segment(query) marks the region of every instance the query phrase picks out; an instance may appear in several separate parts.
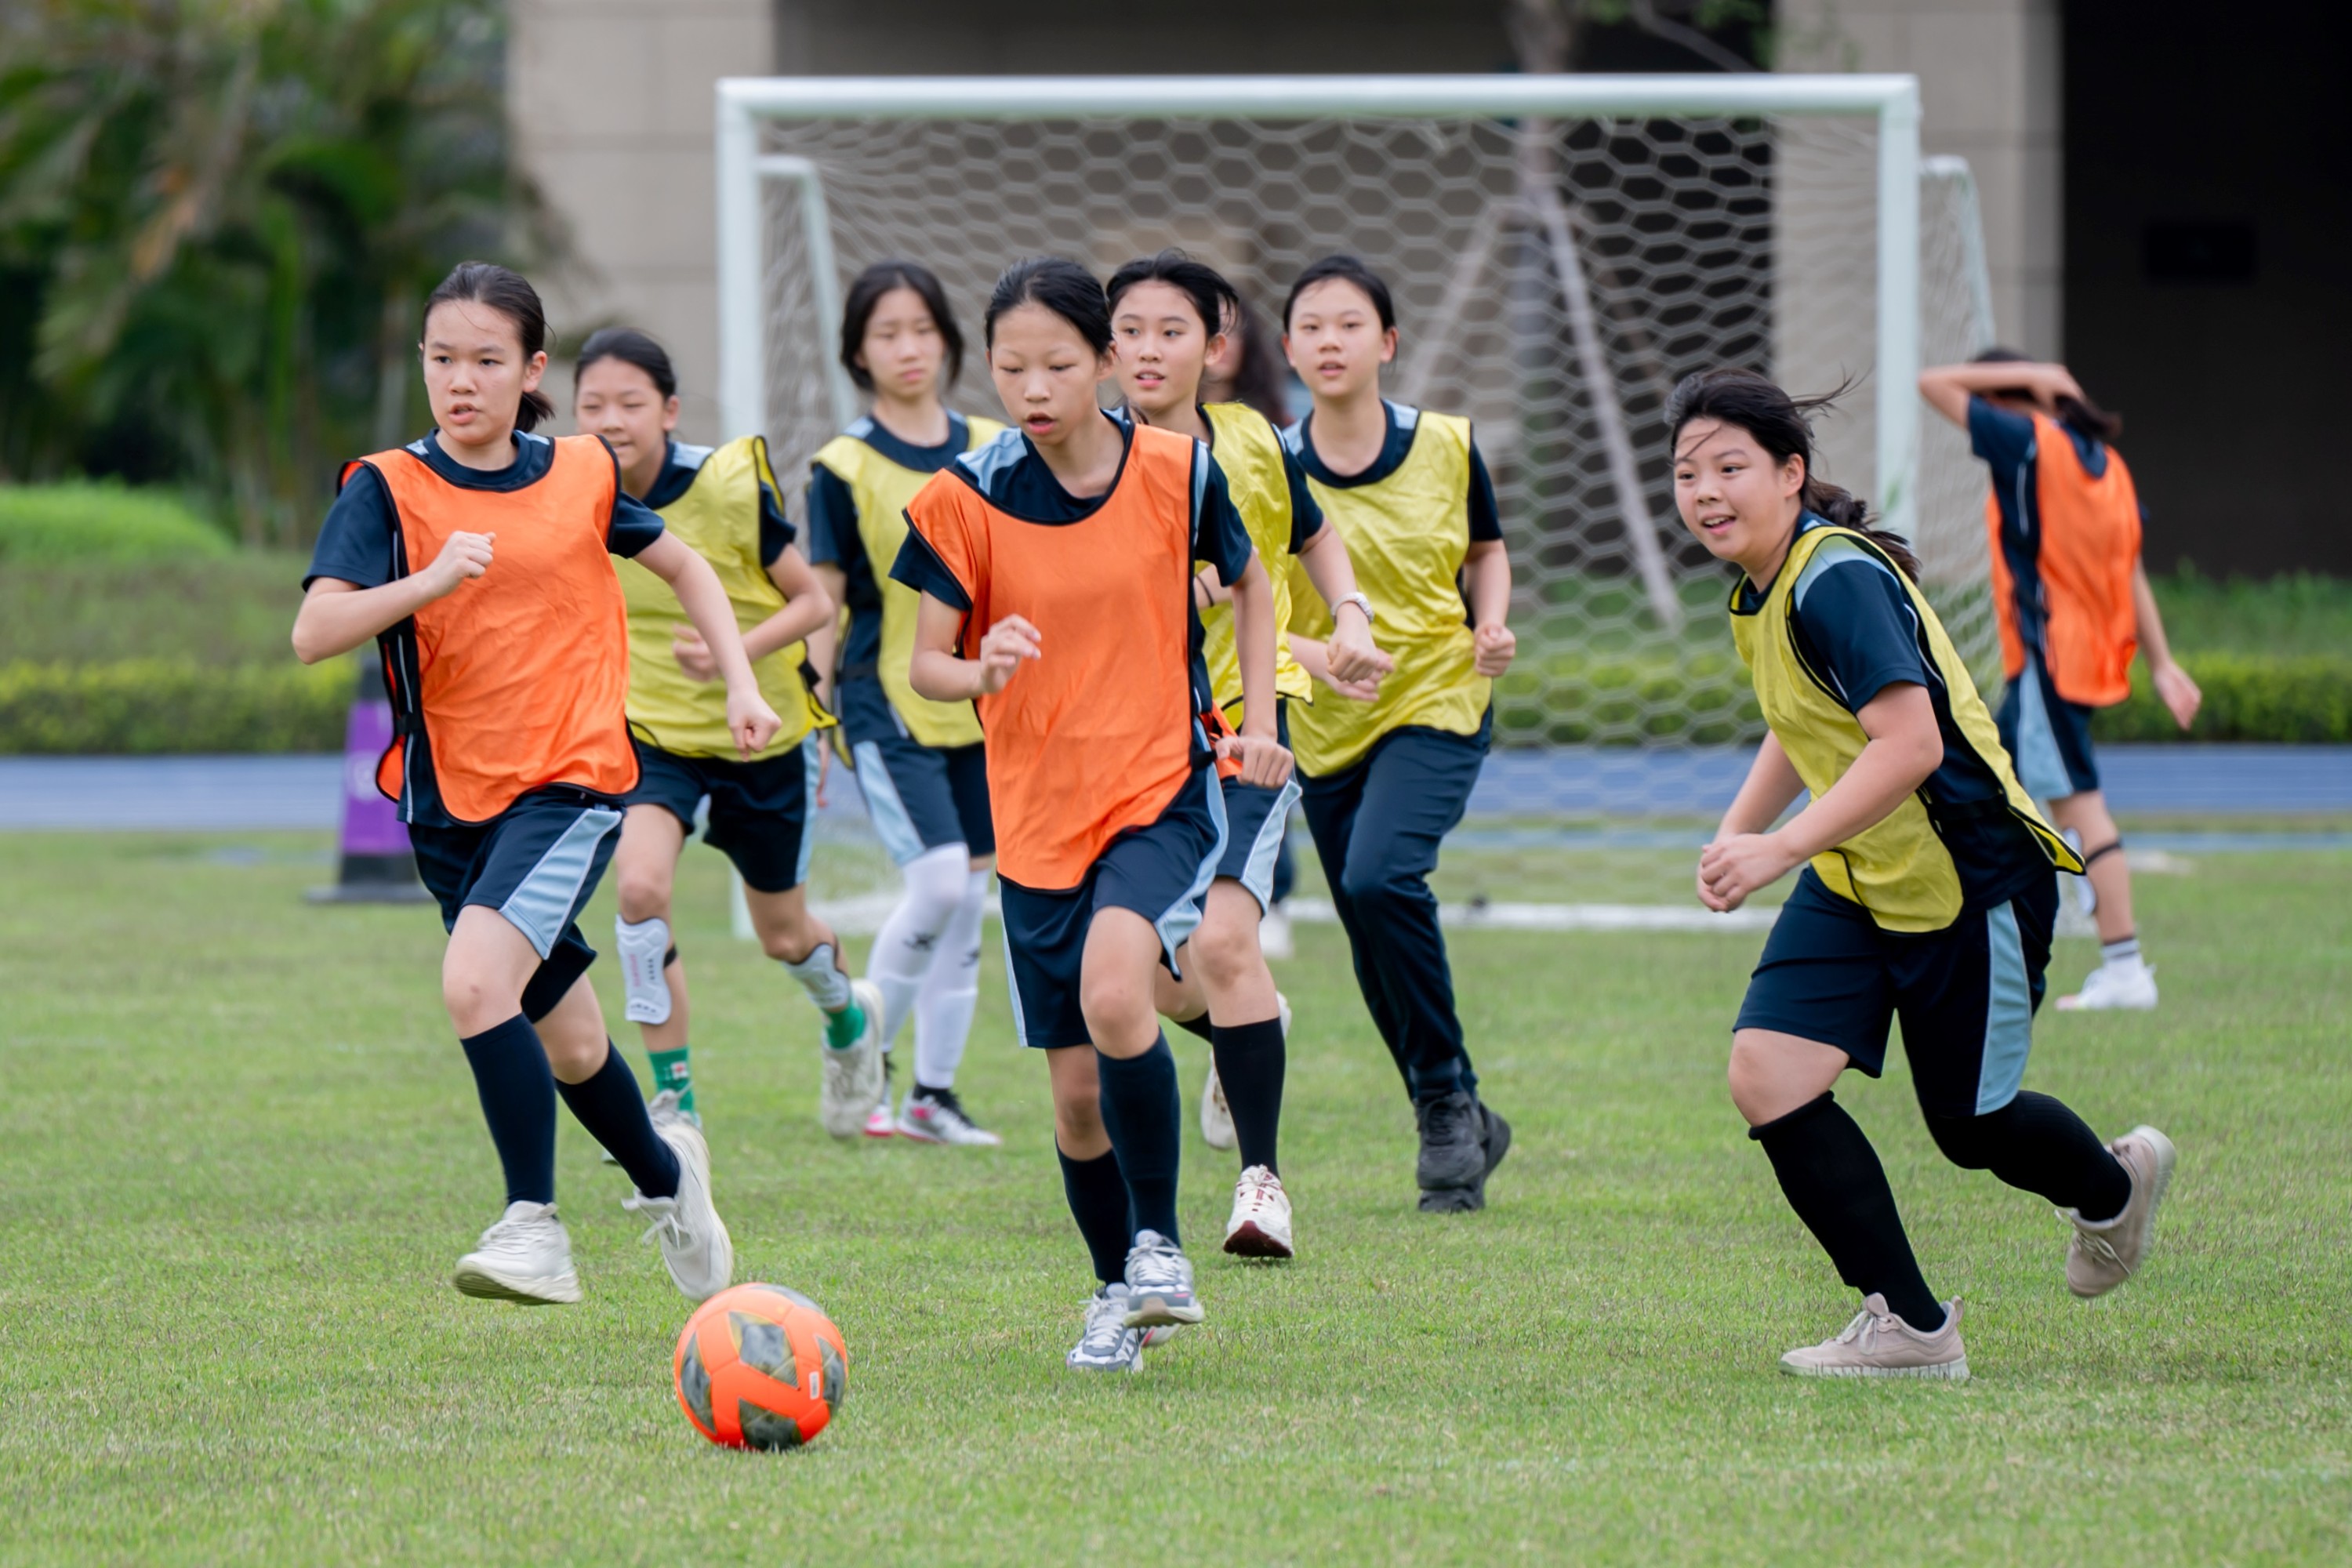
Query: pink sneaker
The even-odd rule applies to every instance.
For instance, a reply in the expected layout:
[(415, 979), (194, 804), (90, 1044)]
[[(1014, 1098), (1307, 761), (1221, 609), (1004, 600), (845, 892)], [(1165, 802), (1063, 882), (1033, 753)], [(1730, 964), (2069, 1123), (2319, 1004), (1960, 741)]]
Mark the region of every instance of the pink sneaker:
[(1961, 1307), (1958, 1300), (1946, 1303), (1947, 1321), (1934, 1334), (1922, 1334), (1889, 1310), (1883, 1295), (1874, 1293), (1865, 1299), (1862, 1310), (1839, 1335), (1816, 1346), (1790, 1350), (1780, 1359), (1780, 1369), (1793, 1375), (1824, 1377), (1890, 1377), (1965, 1381), (1970, 1375), (1959, 1332)]

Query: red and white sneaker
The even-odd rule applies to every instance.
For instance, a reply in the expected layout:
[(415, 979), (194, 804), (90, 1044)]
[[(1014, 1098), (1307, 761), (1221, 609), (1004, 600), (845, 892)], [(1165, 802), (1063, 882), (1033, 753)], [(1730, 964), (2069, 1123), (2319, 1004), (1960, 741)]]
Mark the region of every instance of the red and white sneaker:
[(1294, 1256), (1292, 1205), (1279, 1177), (1265, 1165), (1255, 1165), (1244, 1170), (1237, 1183), (1223, 1249), (1229, 1255), (1286, 1260)]

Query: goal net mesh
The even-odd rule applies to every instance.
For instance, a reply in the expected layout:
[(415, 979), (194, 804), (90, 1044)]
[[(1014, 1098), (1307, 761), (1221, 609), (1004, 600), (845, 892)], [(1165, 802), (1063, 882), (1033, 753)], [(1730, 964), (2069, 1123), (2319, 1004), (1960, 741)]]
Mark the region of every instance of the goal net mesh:
[[(1396, 296), (1402, 346), (1382, 384), (1392, 399), (1470, 416), (1493, 477), (1515, 573), (1518, 660), (1497, 689), (1496, 741), (1505, 745), (1697, 746), (1755, 740), (1763, 729), (1722, 616), (1732, 573), (1686, 537), (1674, 507), (1664, 406), (1677, 378), (1710, 365), (1751, 366), (1801, 393), (1854, 385), (1817, 427), (1822, 473), (1862, 496), (1874, 496), (1876, 121), (1865, 117), (1791, 116), (1759, 119), (1499, 120), (1392, 118), (959, 121), (894, 119), (765, 121), (761, 152), (805, 160), (822, 189), (828, 240), (841, 280), (886, 256), (919, 259), (940, 273), (974, 348), (951, 401), (971, 412), (998, 413), (977, 345), (979, 313), (997, 272), (1017, 257), (1058, 252), (1108, 271), (1131, 257), (1177, 244), (1219, 267), (1269, 323), (1298, 269), (1337, 249), (1363, 256)], [(762, 181), (766, 392), (778, 471), (793, 475), (839, 426), (834, 324), (812, 282), (808, 203), (798, 175)], [(1912, 525), (1928, 590), (1964, 655), (1982, 672), (1992, 652), (1980, 481), (1959, 436), (1926, 420)], [(1931, 175), (1922, 188), (1922, 360), (1972, 353), (1985, 339), (1965, 190)]]

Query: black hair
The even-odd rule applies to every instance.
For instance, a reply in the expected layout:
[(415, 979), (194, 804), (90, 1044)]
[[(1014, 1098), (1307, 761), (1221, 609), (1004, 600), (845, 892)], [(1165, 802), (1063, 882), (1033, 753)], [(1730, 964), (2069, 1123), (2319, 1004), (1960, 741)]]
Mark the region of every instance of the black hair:
[(665, 399), (677, 395), (677, 376), (666, 350), (650, 335), (631, 327), (604, 328), (592, 334), (582, 346), (574, 368), (575, 391), (582, 374), (595, 363), (607, 358), (617, 359), (643, 370)]
[(1386, 284), (1362, 261), (1354, 255), (1342, 253), (1328, 256), (1311, 264), (1297, 277), (1285, 301), (1282, 317), (1286, 333), (1301, 294), (1311, 286), (1331, 279), (1343, 279), (1355, 285), (1371, 300), (1383, 331), (1396, 328), (1396, 319), (1391, 295)]
[(1815, 473), (1810, 416), (1829, 408), (1853, 385), (1852, 381), (1818, 396), (1794, 397), (1765, 376), (1741, 369), (1720, 368), (1686, 374), (1675, 386), (1665, 408), (1671, 445), (1677, 446), (1684, 428), (1694, 420), (1709, 419), (1745, 430), (1780, 466), (1793, 457), (1802, 461), (1805, 477), (1800, 504), (1832, 523), (1862, 533), (1888, 555), (1916, 584), (1920, 566), (1906, 539), (1871, 525), (1865, 502)]
[[(2061, 394), (2055, 400), (2059, 421), (2079, 436), (2105, 444), (2112, 444), (2121, 434), (2124, 423), (2120, 416), (2101, 408), (2087, 399)], [(2029, 354), (1997, 345), (1973, 357), (1971, 363), (2037, 363)], [(2017, 395), (2030, 395), (2024, 387), (2013, 389)]]
[(1215, 269), (1172, 247), (1150, 257), (1132, 259), (1116, 270), (1104, 289), (1108, 307), (1115, 314), (1120, 297), (1134, 287), (1148, 281), (1164, 282), (1187, 296), (1210, 339), (1224, 331), (1242, 306), (1234, 287)]
[(1107, 295), (1092, 273), (1074, 260), (1051, 256), (1024, 258), (1007, 268), (995, 282), (984, 316), (985, 342), (992, 348), (994, 328), (1001, 316), (1024, 304), (1035, 304), (1064, 319), (1097, 354), (1108, 353), (1113, 342)]
[(865, 268), (852, 282), (844, 309), (839, 353), (840, 362), (858, 388), (870, 394), (876, 388), (870, 371), (859, 362), (864, 338), (872, 315), (883, 297), (896, 289), (909, 289), (921, 298), (945, 348), (945, 384), (952, 384), (960, 374), (965, 344), (939, 278), (929, 268), (910, 260), (888, 258)]
[[(480, 302), (508, 318), (517, 330), (525, 361), (544, 351), (547, 334), (544, 308), (534, 288), (518, 273), (496, 263), (470, 260), (458, 263), (427, 298), (423, 314), (426, 321), (436, 306), (446, 302)], [(516, 428), (528, 432), (554, 415), (554, 404), (541, 390), (524, 392), (515, 419)]]
[(1246, 300), (1240, 301), (1229, 331), (1239, 356), (1230, 383), (1234, 399), (1257, 410), (1279, 428), (1293, 424), (1286, 373), (1278, 344), (1262, 313)]

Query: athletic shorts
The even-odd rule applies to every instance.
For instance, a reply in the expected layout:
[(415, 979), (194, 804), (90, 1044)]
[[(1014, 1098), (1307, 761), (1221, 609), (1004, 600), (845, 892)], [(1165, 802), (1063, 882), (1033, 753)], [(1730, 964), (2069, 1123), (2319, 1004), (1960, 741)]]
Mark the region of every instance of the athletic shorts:
[(2053, 800), (2101, 788), (2090, 730), (2094, 709), (2061, 699), (2040, 660), (2028, 654), (2024, 671), (2008, 683), (1996, 718), (2000, 733), (2027, 792), (2038, 799)]
[(1046, 892), (1024, 888), (1000, 875), (1002, 917), (1016, 1035), (1029, 1047), (1052, 1048), (1089, 1044), (1091, 1036), (1080, 1005), (1083, 956), (1094, 915), (1106, 907), (1129, 910), (1151, 922), (1160, 938), (1162, 964), (1176, 973), (1176, 951), (1200, 923), (1202, 900), (1216, 872), (1224, 847), (1223, 795), (1209, 768), (1196, 768), (1156, 822), (1123, 833), (1108, 846), (1076, 889)]
[(642, 780), (626, 799), (628, 805), (655, 805), (668, 810), (691, 833), (699, 805), (707, 796), (710, 805), (703, 840), (730, 858), (749, 888), (763, 893), (780, 893), (803, 885), (807, 877), (813, 835), (811, 829), (820, 763), (818, 736), (814, 731), (795, 748), (755, 761), (680, 755), (635, 741)]
[(1860, 905), (1832, 893), (1809, 867), (1779, 915), (1751, 981), (1734, 1028), (1770, 1029), (1833, 1046), (1871, 1078), (1883, 1073), (1890, 1022), (1899, 1019), (1919, 1103), (1931, 1116), (1970, 1117), (2000, 1110), (2018, 1093), (2030, 1049), (2032, 1017), (2042, 998), (2058, 898), (2054, 873), (2000, 905), (1968, 910), (1943, 931), (1916, 934), (1883, 931)]
[(550, 1014), (597, 957), (576, 925), (576, 917), (593, 892), (614, 848), (623, 814), (618, 801), (578, 790), (555, 787), (529, 793), (488, 823), (471, 826), (409, 825), (409, 834), (421, 879), (439, 902), (446, 929), (453, 930), (461, 909), (473, 904), (496, 910), (529, 939), (542, 962), (523, 990), (522, 1011), (534, 1023)]
[[(1238, 881), (1255, 900), (1264, 912), (1275, 900), (1275, 869), (1291, 810), (1301, 795), (1296, 771), (1281, 788), (1271, 790), (1229, 779), (1221, 780), (1227, 823), (1225, 850), (1216, 868), (1216, 876)], [(1286, 748), (1289, 742), (1286, 698), (1277, 706), (1277, 736)]]
[[(863, 721), (852, 728), (856, 777), (875, 831), (895, 863), (903, 867), (929, 850), (961, 844), (973, 858), (995, 853), (983, 743), (937, 749), (905, 734), (877, 681), (859, 680), (844, 684), (844, 708), (857, 710)], [(875, 722), (870, 710), (878, 704), (887, 723)]]

